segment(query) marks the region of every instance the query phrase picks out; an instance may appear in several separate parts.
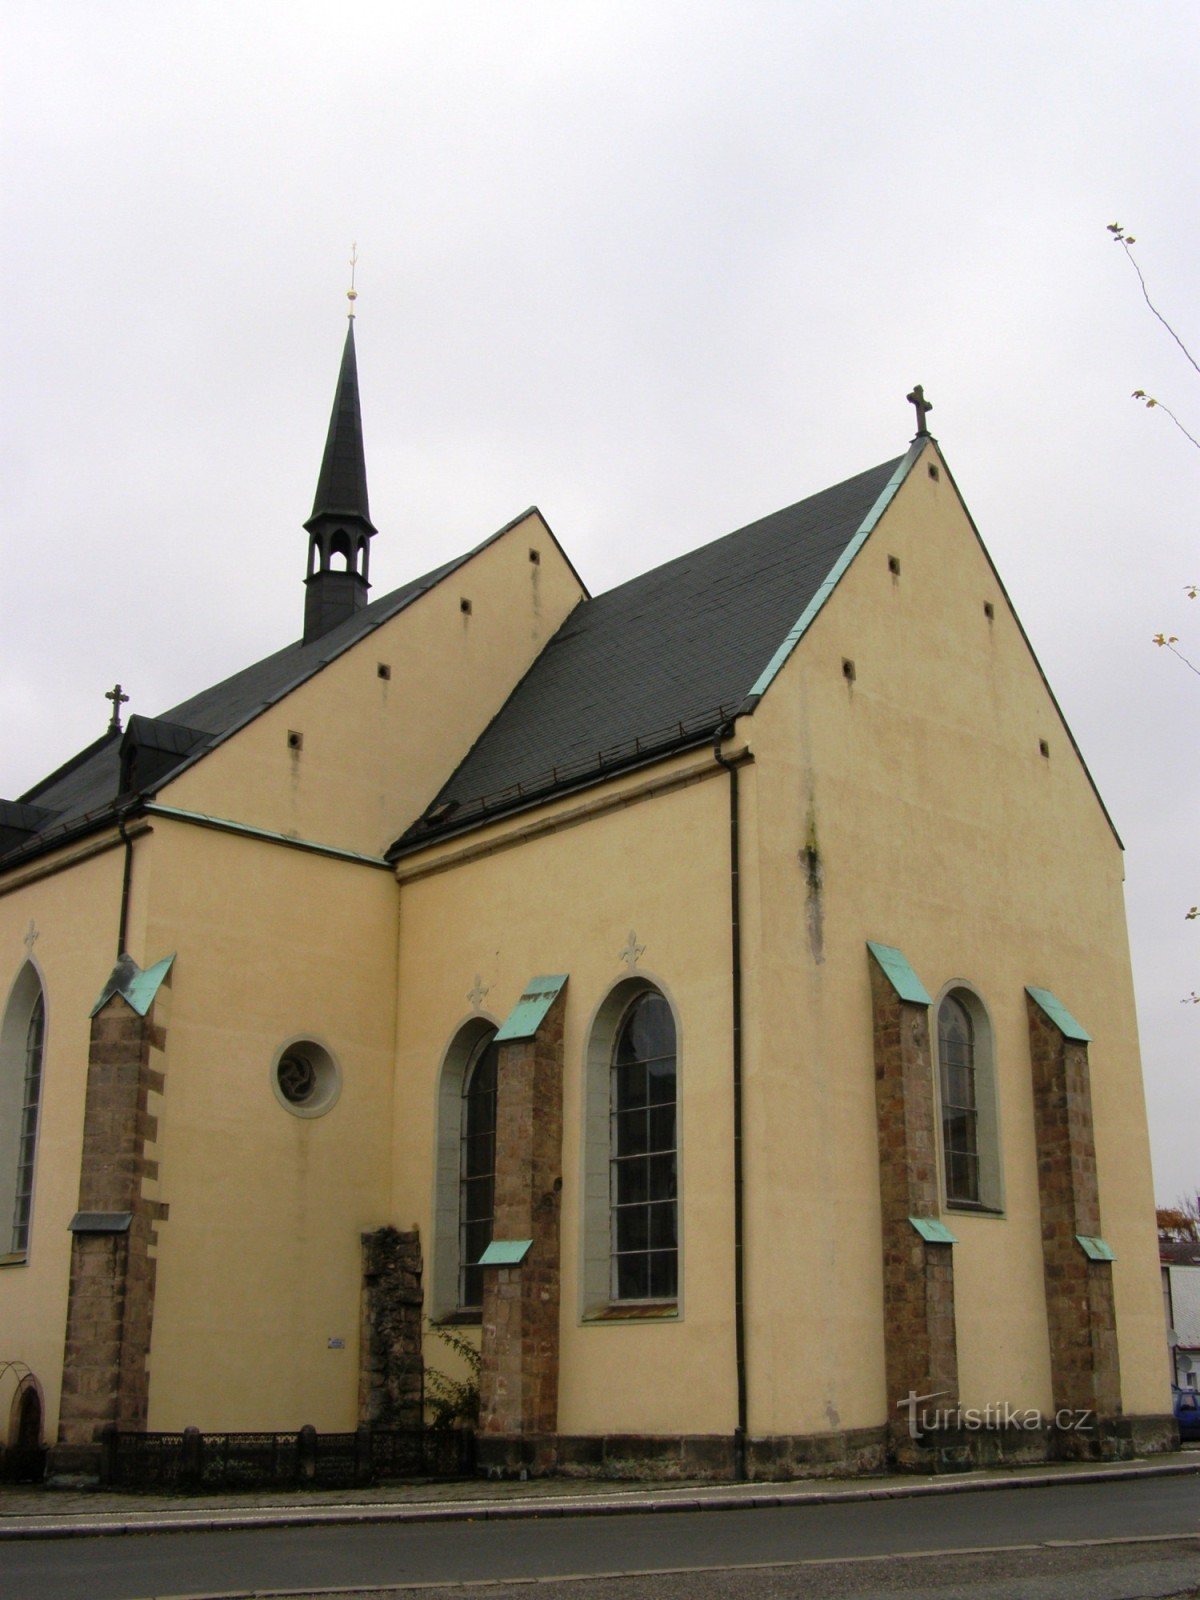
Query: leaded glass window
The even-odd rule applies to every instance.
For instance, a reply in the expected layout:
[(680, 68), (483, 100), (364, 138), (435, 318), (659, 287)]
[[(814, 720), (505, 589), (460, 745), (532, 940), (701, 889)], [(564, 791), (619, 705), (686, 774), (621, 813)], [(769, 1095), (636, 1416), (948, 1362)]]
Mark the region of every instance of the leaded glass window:
[(23, 1089), (21, 1102), (14, 1205), (10, 1248), (13, 1253), (28, 1250), (32, 1205), (34, 1160), (41, 1089), (44, 1047), (45, 1017), (44, 996), (39, 992), (33, 1007), (26, 1034)]
[(961, 1001), (951, 994), (943, 1000), (938, 1012), (938, 1041), (940, 1073), (944, 1170), (947, 1201), (978, 1204), (980, 1200), (979, 1113), (976, 1060), (975, 1029), (970, 1013)]
[(678, 1292), (678, 1179), (676, 1041), (672, 1012), (663, 996), (653, 991), (641, 994), (628, 1009), (617, 1031), (611, 1068), (610, 1129), (611, 1291), (614, 1302), (674, 1300)]
[(483, 1273), (478, 1261), (493, 1237), (497, 1072), (498, 1048), (492, 1035), (477, 1044), (463, 1078), (460, 1148), (459, 1251), (459, 1307), (467, 1311), (483, 1307)]

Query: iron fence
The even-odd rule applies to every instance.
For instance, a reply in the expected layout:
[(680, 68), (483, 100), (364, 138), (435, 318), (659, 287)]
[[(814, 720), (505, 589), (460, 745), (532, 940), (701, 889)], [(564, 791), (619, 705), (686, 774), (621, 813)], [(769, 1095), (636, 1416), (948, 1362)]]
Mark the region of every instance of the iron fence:
[(291, 1432), (206, 1433), (191, 1427), (180, 1432), (130, 1433), (109, 1429), (103, 1434), (100, 1475), (102, 1486), (130, 1490), (194, 1493), (220, 1489), (317, 1488), (364, 1487), (376, 1482), (404, 1478), (447, 1478), (469, 1476), (474, 1472), (474, 1434), (468, 1429), (381, 1429), (363, 1425), (352, 1433), (319, 1433), (310, 1426)]

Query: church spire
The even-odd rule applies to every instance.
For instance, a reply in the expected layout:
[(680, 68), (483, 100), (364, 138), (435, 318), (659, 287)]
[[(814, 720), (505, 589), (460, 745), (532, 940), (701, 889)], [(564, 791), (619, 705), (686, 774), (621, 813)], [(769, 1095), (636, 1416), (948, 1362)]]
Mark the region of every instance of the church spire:
[[(320, 637), (367, 603), (369, 542), (376, 530), (370, 522), (354, 337), (354, 306), (357, 295), (351, 280), (349, 321), (335, 397), (312, 512), (304, 527), (310, 533), (303, 642)], [(352, 256), (352, 272), (357, 258)]]

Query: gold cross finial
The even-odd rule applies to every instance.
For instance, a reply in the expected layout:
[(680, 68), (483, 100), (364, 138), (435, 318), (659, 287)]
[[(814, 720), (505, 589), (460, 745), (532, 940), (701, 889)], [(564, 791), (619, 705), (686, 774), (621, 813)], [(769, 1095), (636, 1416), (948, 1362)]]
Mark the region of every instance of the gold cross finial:
[(355, 286), (355, 276), (357, 261), (357, 250), (356, 241), (352, 245), (352, 252), (349, 262), (351, 269), (351, 281), (347, 296), (350, 306), (348, 314), (349, 318), (353, 319), (355, 315), (354, 303), (357, 298), (357, 292)]

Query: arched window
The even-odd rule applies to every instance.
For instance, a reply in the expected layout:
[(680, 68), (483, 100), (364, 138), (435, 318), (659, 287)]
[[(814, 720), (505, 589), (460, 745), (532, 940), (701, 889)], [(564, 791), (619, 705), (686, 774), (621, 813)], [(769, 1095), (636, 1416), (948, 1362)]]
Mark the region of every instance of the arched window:
[(494, 1210), (495, 1130), (498, 1048), (494, 1043), (498, 1023), (479, 1014), (457, 1028), (443, 1058), (438, 1088), (430, 1313), (437, 1320), (478, 1321), (482, 1305), (482, 1273), (477, 1261), (492, 1237)]
[(632, 1001), (619, 1025), (612, 1055), (610, 1113), (611, 1295), (614, 1302), (675, 1300), (678, 1290), (678, 1184), (676, 1052), (674, 1021), (664, 996), (647, 990)]
[(943, 999), (938, 1018), (943, 1150), (947, 1201), (980, 1202), (980, 1187), (974, 1026), (967, 1008), (952, 994)]
[(338, 529), (330, 541), (329, 570), (339, 570), (348, 571), (352, 570), (351, 544), (349, 536), (344, 529)]
[(966, 987), (954, 987), (943, 995), (937, 1013), (938, 1081), (941, 1115), (943, 1185), (947, 1206), (996, 1211), (1001, 1208), (1001, 1183), (995, 1083), (991, 1029), (987, 1014), (979, 998)]
[(497, 1075), (498, 1049), (493, 1036), (481, 1038), (468, 1065), (462, 1091), (460, 1151), (459, 1244), (459, 1308), (467, 1311), (483, 1308), (483, 1274), (478, 1262), (493, 1237)]
[[(43, 1073), (45, 1036), (45, 1002), (41, 983), (32, 963), (26, 963), (15, 982), (0, 1030), (0, 1208), (0, 1229), (8, 1228), (7, 1253), (23, 1256), (28, 1250), (32, 1212), (35, 1155)], [(0, 1244), (6, 1242), (0, 1231)]]

